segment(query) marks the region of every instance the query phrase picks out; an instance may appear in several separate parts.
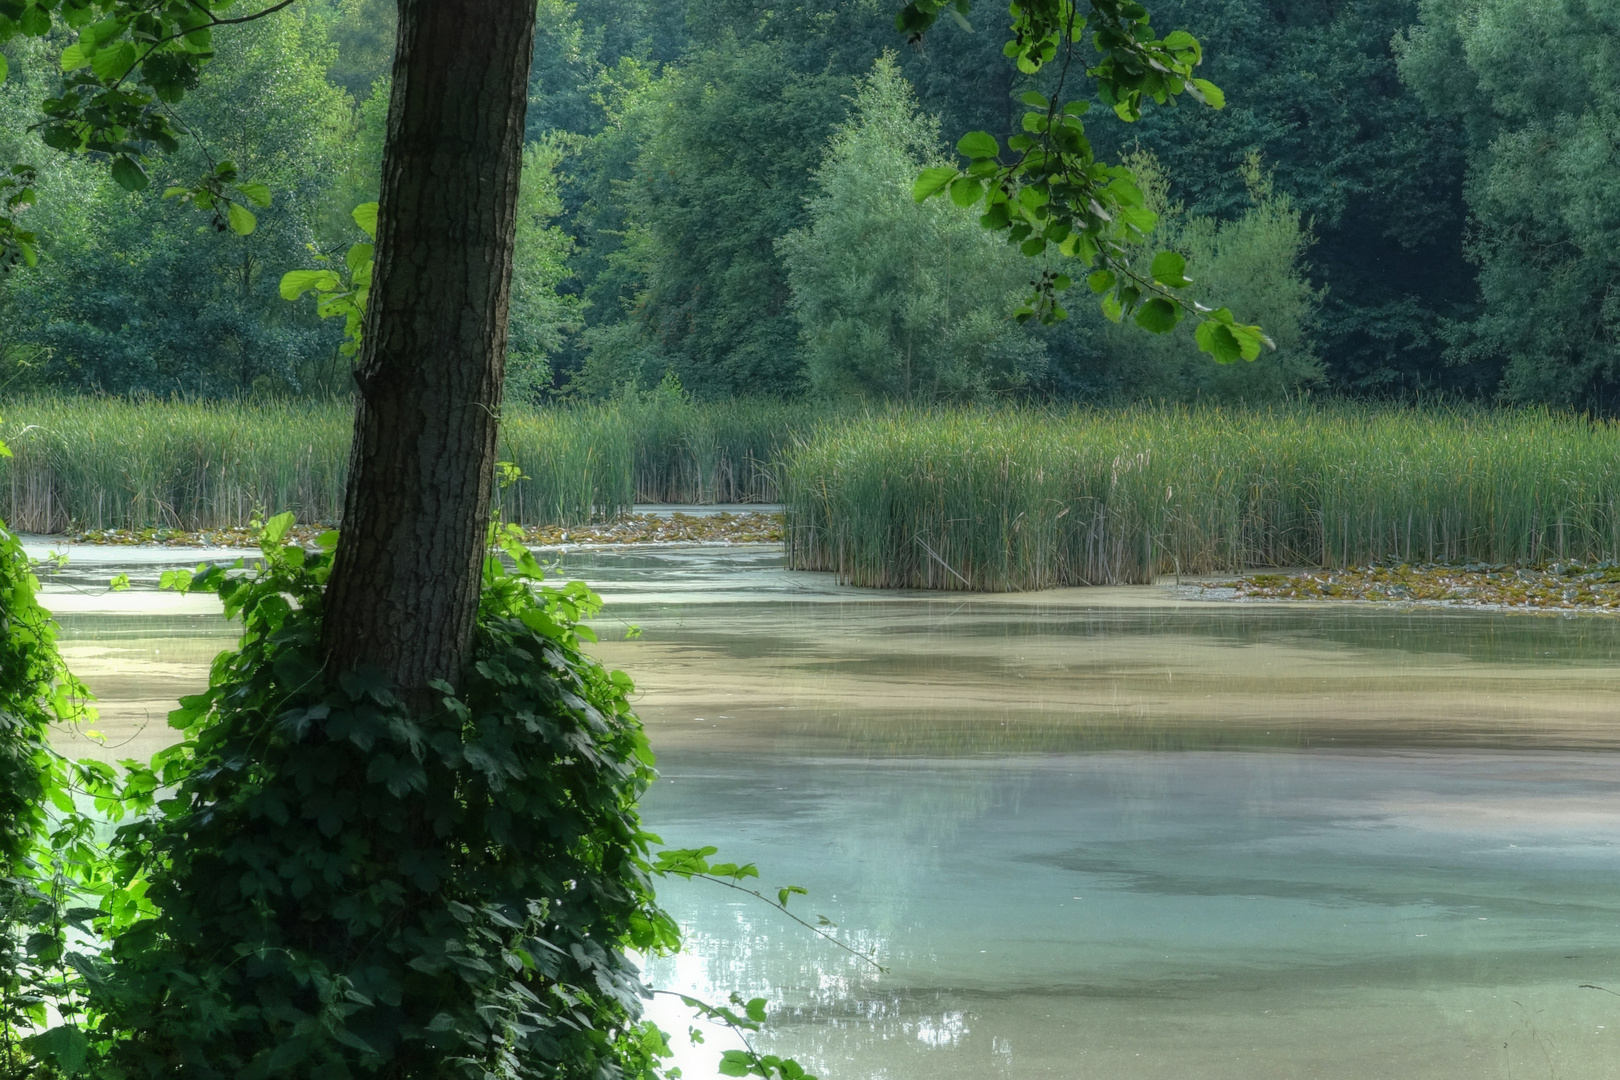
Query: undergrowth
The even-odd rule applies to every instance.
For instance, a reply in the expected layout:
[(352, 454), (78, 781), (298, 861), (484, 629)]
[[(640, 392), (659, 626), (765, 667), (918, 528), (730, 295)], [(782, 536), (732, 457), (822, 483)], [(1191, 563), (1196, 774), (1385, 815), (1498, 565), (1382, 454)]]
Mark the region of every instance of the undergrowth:
[[(548, 586), (515, 525), (502, 528), (485, 567), (473, 660), (459, 688), (439, 683), (433, 707), (410, 709), (384, 678), (361, 669), (331, 678), (318, 653), (323, 593), (337, 539), (329, 532), (310, 547), (288, 542), (290, 513), (265, 525), (261, 559), (165, 573), (167, 587), (216, 594), (244, 629), (239, 648), (216, 658), (206, 692), (182, 699), (169, 721), (185, 738), (147, 763), (69, 767), (48, 751), (45, 724), (62, 710), (36, 701), (41, 693), (76, 690), (51, 653), (21, 675), (26, 753), (0, 759), (17, 780), (22, 829), (6, 833), (8, 882), (25, 920), (5, 926), (5, 946), (24, 961), (5, 970), (4, 1080), (194, 1078), (333, 1080), (369, 1076), (415, 1080), (662, 1077), (668, 1037), (641, 1017), (646, 988), (631, 957), (677, 950), (679, 928), (657, 905), (652, 879), (669, 874), (740, 884), (755, 868), (708, 862), (713, 849), (663, 850), (641, 824), (635, 803), (655, 774), (647, 740), (628, 703), (631, 681), (582, 652), (599, 601), (583, 583)], [(726, 1074), (802, 1080), (797, 1063), (746, 1048), (722, 1055)], [(744, 1032), (759, 1030), (766, 1002), (732, 999), (736, 1008), (689, 1001), (701, 1016)], [(78, 860), (66, 868), (36, 859), (51, 828)], [(59, 813), (49, 820), (37, 810), (40, 792), (54, 795)], [(99, 841), (90, 809), (119, 827)]]

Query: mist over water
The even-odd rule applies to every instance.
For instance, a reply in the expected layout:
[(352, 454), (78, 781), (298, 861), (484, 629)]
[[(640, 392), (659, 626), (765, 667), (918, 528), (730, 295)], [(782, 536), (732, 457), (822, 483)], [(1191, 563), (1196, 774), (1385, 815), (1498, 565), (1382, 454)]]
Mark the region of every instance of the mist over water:
[[(983, 598), (845, 590), (823, 575), (785, 573), (773, 548), (567, 553), (560, 572), (590, 581), (607, 599), (598, 654), (634, 675), (663, 776), (644, 802), (646, 820), (671, 845), (719, 844), (724, 858), (758, 863), (762, 887), (807, 886), (792, 908), (889, 968), (882, 974), (738, 893), (704, 883), (665, 882), (659, 895), (689, 932), (689, 952), (650, 964), (657, 985), (722, 999), (733, 990), (774, 1000), (766, 1048), (796, 1057), (823, 1077), (1367, 1078), (1612, 1077), (1620, 1046), (1620, 806), (1620, 621), (1475, 612), (1203, 603), (1174, 588), (1101, 589)], [(137, 591), (96, 598), (91, 585), (118, 571), (89, 566), (49, 587), (69, 660), (101, 694), (111, 759), (149, 752), (169, 737), (162, 718), (173, 697), (197, 686), (233, 632), (207, 605), (138, 589), (153, 568), (132, 568)], [(688, 1077), (712, 1075), (721, 1032), (681, 1059)], [(673, 999), (658, 998), (654, 1013), (676, 1034), (688, 1026)]]

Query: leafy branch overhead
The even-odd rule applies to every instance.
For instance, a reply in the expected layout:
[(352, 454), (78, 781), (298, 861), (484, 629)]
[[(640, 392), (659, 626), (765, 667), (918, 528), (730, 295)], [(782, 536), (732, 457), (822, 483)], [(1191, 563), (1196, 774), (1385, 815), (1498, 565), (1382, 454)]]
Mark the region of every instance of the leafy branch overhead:
[[(1228, 308), (1209, 308), (1182, 293), (1191, 284), (1183, 257), (1171, 251), (1158, 254), (1146, 276), (1132, 266), (1131, 249), (1146, 242), (1157, 222), (1131, 169), (1096, 158), (1082, 122), (1092, 102), (1065, 97), (1082, 34), (1089, 29), (1098, 59), (1083, 70), (1094, 82), (1097, 97), (1126, 123), (1139, 119), (1147, 100), (1164, 106), (1183, 94), (1219, 110), (1225, 102), (1217, 86), (1192, 74), (1203, 58), (1199, 41), (1182, 30), (1157, 39), (1145, 8), (1131, 0), (1090, 0), (1087, 14), (1075, 0), (1023, 0), (1012, 5), (1012, 36), (1003, 51), (1026, 76), (1056, 66), (1056, 84), (1051, 98), (1033, 90), (1023, 95), (1022, 131), (1002, 143), (986, 131), (969, 132), (956, 145), (968, 166), (923, 169), (913, 188), (917, 202), (945, 194), (962, 209), (983, 205), (982, 226), (1002, 232), (1029, 257), (1049, 257), (1049, 251), (1080, 262), (1090, 289), (1101, 297), (1104, 313), (1116, 322), (1128, 316), (1148, 332), (1167, 333), (1189, 314), (1198, 319), (1197, 346), (1222, 364), (1255, 359), (1271, 342), (1259, 327), (1238, 323)], [(1049, 263), (1017, 318), (1052, 323), (1068, 317), (1058, 297), (1073, 285), (1073, 276)], [(897, 16), (898, 27), (916, 39), (946, 12), (965, 22), (971, 0), (915, 0)]]
[[(171, 109), (196, 87), (202, 67), (214, 57), (212, 35), (215, 28), (255, 21), (292, 4), (287, 0), (244, 14), (230, 14), (235, 0), (0, 0), (0, 44), (19, 35), (36, 38), (73, 33), (75, 38), (60, 51), (61, 92), (40, 103), (42, 118), (35, 126), (46, 145), (63, 152), (105, 154), (113, 180), (127, 191), (145, 190), (150, 184), (149, 166), (153, 154), (174, 154), (185, 131)], [(261, 185), (237, 183), (234, 166), (222, 161), (194, 185), (171, 187), (168, 194), (185, 194), (194, 205), (215, 212), (216, 224), (245, 235), (253, 229), (253, 217), (246, 204), (267, 205), (270, 192)], [(9, 200), (0, 206), (0, 262), (32, 261), (33, 237), (17, 226), (14, 214), (24, 207)], [(8, 76), (7, 63), (0, 56), (0, 82)]]
[[(321, 318), (342, 317), (345, 321), (345, 343), (339, 348), (342, 355), (352, 358), (358, 354), (362, 340), (363, 319), (372, 281), (377, 226), (378, 204), (374, 202), (357, 206), (350, 215), (369, 240), (351, 246), (345, 256), (342, 270), (334, 269), (295, 270), (284, 273), (279, 286), (281, 297), (294, 302), (309, 292), (317, 295), (317, 313)], [(317, 252), (314, 257), (321, 262), (332, 263), (331, 257)]]

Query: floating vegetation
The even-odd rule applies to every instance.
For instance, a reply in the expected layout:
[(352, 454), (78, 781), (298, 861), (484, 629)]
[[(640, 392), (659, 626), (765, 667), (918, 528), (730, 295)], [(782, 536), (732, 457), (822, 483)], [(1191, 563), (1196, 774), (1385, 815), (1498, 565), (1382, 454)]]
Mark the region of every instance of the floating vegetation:
[[(525, 542), (536, 547), (665, 543), (746, 543), (779, 542), (783, 539), (783, 514), (754, 512), (720, 512), (712, 514), (688, 514), (677, 511), (667, 516), (651, 513), (628, 513), (610, 522), (581, 526), (533, 526), (525, 528)], [(83, 530), (68, 533), (68, 539), (75, 543), (104, 545), (245, 548), (259, 547), (258, 530), (245, 527), (191, 531), (171, 529)], [(288, 539), (308, 545), (331, 525), (294, 525)]]
[(1242, 599), (1343, 600), (1535, 609), (1620, 611), (1620, 565), (1608, 561), (1595, 564), (1559, 563), (1527, 567), (1488, 565), (1414, 565), (1374, 566), (1280, 574), (1248, 574), (1234, 583), (1204, 583), (1206, 589), (1231, 589)]
[(675, 512), (668, 516), (646, 513), (627, 514), (610, 523), (570, 527), (554, 526), (525, 529), (525, 542), (532, 546), (639, 544), (658, 543), (780, 543), (784, 535), (783, 514), (758, 512), (719, 512), (711, 514), (690, 514)]

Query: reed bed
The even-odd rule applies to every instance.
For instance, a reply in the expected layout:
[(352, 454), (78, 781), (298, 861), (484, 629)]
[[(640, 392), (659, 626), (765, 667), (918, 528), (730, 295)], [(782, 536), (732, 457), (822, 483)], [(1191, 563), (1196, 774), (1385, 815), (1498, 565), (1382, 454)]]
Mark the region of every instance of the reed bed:
[[(0, 402), (0, 433), (16, 456), (0, 460), (0, 517), (22, 531), (181, 529), (200, 530), (239, 527), (258, 514), (292, 510), (301, 521), (339, 523), (352, 424), (350, 403), (135, 402), (114, 398), (43, 397)], [(580, 525), (617, 518), (638, 502), (759, 503), (777, 499), (775, 462), (817, 422), (814, 415), (773, 403), (695, 404), (670, 395), (649, 395), (643, 399), (596, 407), (507, 410), (500, 434), (502, 457), (517, 464), (525, 477), (502, 492), (503, 513), (523, 525)]]
[(1088, 584), (1144, 583), (1168, 572), (1195, 574), (1281, 566), (1333, 567), (1378, 562), (1539, 564), (1555, 560), (1598, 562), (1620, 558), (1620, 425), (1540, 412), (1299, 407), (1277, 411), (1147, 408), (1111, 412), (1010, 410), (999, 412), (904, 413), (855, 420), (808, 440), (787, 458), (783, 479), (789, 564), (832, 572), (864, 586), (996, 591)]

